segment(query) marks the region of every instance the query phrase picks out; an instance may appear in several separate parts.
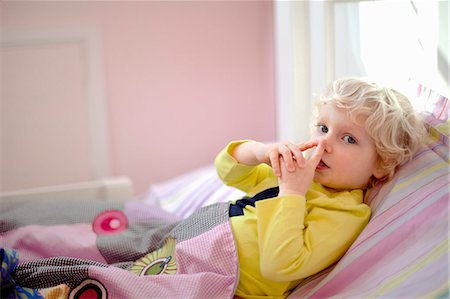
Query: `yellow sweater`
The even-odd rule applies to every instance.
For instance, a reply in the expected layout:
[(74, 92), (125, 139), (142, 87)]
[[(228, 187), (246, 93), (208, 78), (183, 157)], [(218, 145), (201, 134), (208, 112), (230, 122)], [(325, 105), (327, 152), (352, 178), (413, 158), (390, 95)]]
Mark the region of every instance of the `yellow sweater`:
[(238, 163), (230, 154), (233, 148), (242, 142), (233, 142), (220, 152), (215, 161), (217, 172), (225, 184), (235, 187), (247, 193), (248, 199), (233, 202), (234, 208), (243, 212), (230, 217), (239, 257), (240, 275), (236, 295), (245, 298), (285, 298), (289, 293), (301, 280), (322, 270), (339, 260), (367, 224), (370, 217), (370, 208), (363, 203), (363, 191), (359, 190), (331, 193), (316, 183), (312, 183), (306, 196), (290, 195), (261, 199), (251, 199), (258, 193), (278, 186), (278, 181), (271, 168), (267, 165), (249, 166)]

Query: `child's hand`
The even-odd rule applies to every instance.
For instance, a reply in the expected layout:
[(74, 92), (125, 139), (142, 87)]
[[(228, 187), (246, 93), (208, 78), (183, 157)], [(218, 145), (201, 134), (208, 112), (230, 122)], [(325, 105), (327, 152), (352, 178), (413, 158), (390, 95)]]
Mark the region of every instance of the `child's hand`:
[(325, 148), (325, 142), (323, 141), (310, 141), (299, 145), (298, 148), (304, 151), (310, 148), (317, 146), (317, 149), (310, 159), (305, 159), (302, 153), (294, 158), (298, 163), (291, 163), (295, 170), (291, 171), (288, 167), (288, 163), (283, 155), (277, 159), (280, 167), (279, 186), (280, 190), (279, 195), (294, 194), (298, 194), (305, 195), (313, 179), (315, 170), (320, 161)]
[(297, 167), (303, 168), (305, 165), (305, 160), (302, 152), (318, 145), (318, 140), (312, 140), (297, 145), (289, 142), (268, 143), (268, 144), (255, 141), (251, 141), (240, 144), (234, 150), (232, 154), (235, 159), (240, 163), (247, 165), (256, 165), (263, 163), (270, 165), (273, 169), (276, 176), (281, 177), (280, 161), (282, 159), (288, 172), (294, 172)]
[(281, 177), (280, 160), (282, 159), (288, 172), (294, 172), (297, 166), (301, 168), (305, 166), (305, 160), (302, 152), (314, 147), (318, 145), (318, 140), (311, 140), (306, 142), (302, 143), (296, 145), (289, 142), (276, 143), (272, 144), (268, 144), (264, 150), (264, 158), (260, 158), (263, 162), (269, 164), (273, 169), (276, 176)]
[(294, 157), (298, 157), (302, 155), (300, 150), (298, 146), (292, 143), (288, 142), (278, 142), (280, 143), (265, 144), (258, 149), (255, 153), (257, 160), (261, 163), (265, 163), (269, 165), (273, 168), (275, 175), (279, 177), (281, 175), (280, 164), (280, 159), (283, 158), (289, 171), (294, 171), (295, 169), (294, 163), (295, 165)]

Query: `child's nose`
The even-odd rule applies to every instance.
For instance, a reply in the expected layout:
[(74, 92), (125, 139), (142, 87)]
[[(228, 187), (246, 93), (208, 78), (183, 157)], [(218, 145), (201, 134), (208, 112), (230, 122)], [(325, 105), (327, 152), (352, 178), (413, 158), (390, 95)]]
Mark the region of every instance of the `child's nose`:
[(323, 136), (323, 138), (320, 138), (324, 140), (324, 144), (325, 148), (324, 147), (325, 152), (330, 153), (332, 152), (332, 142), (331, 137), (330, 135)]

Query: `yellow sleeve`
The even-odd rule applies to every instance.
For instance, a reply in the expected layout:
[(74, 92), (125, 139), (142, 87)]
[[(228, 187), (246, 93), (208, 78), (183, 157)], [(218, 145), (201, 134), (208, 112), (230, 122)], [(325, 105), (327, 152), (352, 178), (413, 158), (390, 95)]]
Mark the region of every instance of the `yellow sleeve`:
[(341, 205), (340, 199), (335, 200), (335, 205), (328, 202), (322, 206), (317, 205), (307, 208), (305, 196), (288, 195), (262, 201), (256, 203), (258, 240), (260, 253), (260, 267), (262, 275), (268, 279), (276, 281), (291, 281), (301, 279), (314, 274), (338, 261), (347, 250), (366, 225), (370, 217), (370, 208), (364, 204)]
[[(256, 166), (249, 166), (239, 163), (231, 154), (234, 148), (240, 144), (246, 142), (246, 140), (241, 141), (236, 141), (232, 142), (224, 149), (219, 153), (215, 160), (215, 165), (218, 175), (225, 184), (239, 189), (247, 193), (251, 191), (256, 192), (268, 188), (278, 186), (278, 181), (271, 167), (266, 164), (260, 164)], [(258, 188), (254, 188), (259, 185), (261, 186)]]

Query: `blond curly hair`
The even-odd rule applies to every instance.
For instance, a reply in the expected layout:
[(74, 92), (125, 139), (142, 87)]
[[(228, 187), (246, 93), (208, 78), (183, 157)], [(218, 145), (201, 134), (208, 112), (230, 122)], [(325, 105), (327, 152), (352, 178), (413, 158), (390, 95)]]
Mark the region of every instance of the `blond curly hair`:
[(364, 127), (369, 136), (373, 139), (379, 159), (380, 165), (386, 175), (378, 180), (373, 177), (370, 183), (372, 185), (379, 181), (390, 180), (394, 174), (397, 167), (398, 166), (410, 160), (423, 142), (425, 134), (425, 129), (423, 121), (413, 108), (407, 97), (401, 93), (395, 90), (361, 78), (349, 77), (334, 81), (328, 89), (318, 98), (317, 105), (319, 107), (324, 104), (331, 104), (338, 108), (342, 108), (347, 110), (350, 118), (354, 121), (362, 117), (365, 121)]

